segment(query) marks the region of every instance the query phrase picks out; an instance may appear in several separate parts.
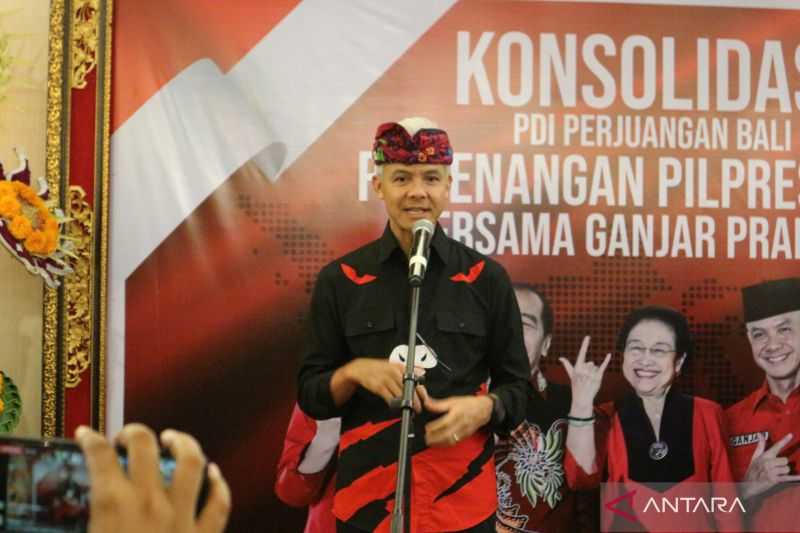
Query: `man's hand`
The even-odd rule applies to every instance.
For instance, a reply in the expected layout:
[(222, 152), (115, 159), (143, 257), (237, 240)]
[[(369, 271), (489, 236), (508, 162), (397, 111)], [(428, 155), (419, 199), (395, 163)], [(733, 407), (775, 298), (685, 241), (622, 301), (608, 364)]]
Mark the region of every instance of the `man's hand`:
[(90, 483), (90, 512), (89, 533), (218, 533), (224, 530), (231, 507), (230, 491), (217, 466), (211, 463), (208, 467), (209, 492), (207, 502), (196, 519), (195, 510), (206, 464), (206, 460), (197, 441), (189, 435), (171, 430), (163, 431), (161, 438), (162, 444), (169, 449), (176, 460), (176, 467), (170, 488), (165, 487), (159, 467), (159, 449), (154, 432), (140, 424), (131, 424), (124, 427), (116, 440), (128, 450), (129, 469), (128, 476), (121, 468), (114, 446), (98, 433), (86, 427), (78, 427), (75, 436), (85, 455)]
[[(336, 405), (342, 405), (348, 400), (359, 386), (380, 397), (390, 405), (402, 398), (404, 365), (399, 363), (391, 363), (387, 359), (367, 358), (356, 358), (335, 372), (331, 381), (331, 387)], [(413, 407), (416, 413), (421, 412), (422, 404), (418, 387), (413, 398)], [(415, 374), (419, 376), (424, 374), (424, 370), (416, 367)]]
[(766, 450), (766, 438), (762, 435), (759, 440), (744, 478), (743, 496), (747, 499), (763, 493), (780, 483), (796, 481), (800, 481), (800, 475), (790, 475), (789, 458), (777, 456), (780, 452), (792, 439), (794, 435), (789, 433)]
[(454, 396), (443, 399), (435, 399), (427, 395), (426, 391), (422, 388), (424, 408), (434, 413), (444, 413), (444, 415), (425, 425), (425, 438), (428, 446), (437, 447), (452, 446), (474, 434), (478, 430), (490, 422), (493, 402), (489, 395), (465, 396)]

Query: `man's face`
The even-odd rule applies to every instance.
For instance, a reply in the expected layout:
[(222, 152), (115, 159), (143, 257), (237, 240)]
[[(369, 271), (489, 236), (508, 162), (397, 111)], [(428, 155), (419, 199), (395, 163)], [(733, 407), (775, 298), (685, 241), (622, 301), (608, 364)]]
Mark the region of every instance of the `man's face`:
[(541, 357), (546, 355), (551, 343), (551, 335), (545, 335), (542, 319), (542, 313), (543, 305), (541, 299), (534, 292), (524, 289), (515, 289), (515, 294), (519, 306), (522, 319), (524, 342), (528, 356), (532, 372), (537, 372), (539, 363)]
[(415, 222), (420, 219), (427, 219), (435, 224), (447, 204), (452, 179), (447, 166), (422, 164), (408, 165), (393, 163), (384, 165), (382, 176), (373, 177), (373, 187), (378, 197), (384, 201), (392, 230), (396, 233), (410, 233)]
[(792, 311), (760, 320), (746, 323), (747, 335), (750, 342), (755, 362), (760, 368), (764, 370), (768, 378), (777, 379), (783, 379), (794, 378), (800, 370), (800, 311)]

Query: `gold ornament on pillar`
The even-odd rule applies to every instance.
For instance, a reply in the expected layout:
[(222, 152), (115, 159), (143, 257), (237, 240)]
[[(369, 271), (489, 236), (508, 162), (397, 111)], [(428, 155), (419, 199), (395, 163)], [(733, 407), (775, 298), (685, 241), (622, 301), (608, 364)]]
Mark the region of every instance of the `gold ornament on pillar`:
[(95, 67), (97, 62), (99, 11), (99, 0), (75, 0), (73, 7), (72, 50), (72, 81), (71, 86), (76, 89), (83, 89), (87, 86), (86, 78)]
[(86, 194), (82, 187), (73, 185), (68, 188), (68, 203), (67, 207), (69, 220), (65, 225), (65, 233), (71, 240), (73, 247), (75, 275), (69, 276), (65, 281), (66, 301), (67, 343), (65, 387), (70, 388), (77, 387), (81, 381), (81, 375), (90, 367), (91, 355), (92, 308), (90, 304), (92, 289), (91, 263), (93, 216), (93, 211), (86, 199)]

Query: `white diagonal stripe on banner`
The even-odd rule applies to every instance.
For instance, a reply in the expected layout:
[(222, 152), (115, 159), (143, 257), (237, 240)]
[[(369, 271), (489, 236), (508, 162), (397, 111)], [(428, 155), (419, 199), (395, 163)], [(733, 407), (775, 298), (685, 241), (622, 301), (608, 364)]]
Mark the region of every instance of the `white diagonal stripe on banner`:
[[(125, 280), (152, 251), (202, 202), (239, 167), (271, 145), (283, 145), (286, 149), (283, 161), (260, 161), (275, 180), (294, 161), (454, 4), (456, 0), (414, 0), (396, 4), (361, 0), (345, 2), (306, 0), (300, 4), (225, 76), (210, 59), (196, 62), (163, 87), (117, 130), (111, 138), (112, 162), (111, 197), (111, 255), (109, 271), (109, 332), (107, 428), (111, 432), (121, 427), (124, 387)], [(341, 58), (358, 58), (351, 65)]]

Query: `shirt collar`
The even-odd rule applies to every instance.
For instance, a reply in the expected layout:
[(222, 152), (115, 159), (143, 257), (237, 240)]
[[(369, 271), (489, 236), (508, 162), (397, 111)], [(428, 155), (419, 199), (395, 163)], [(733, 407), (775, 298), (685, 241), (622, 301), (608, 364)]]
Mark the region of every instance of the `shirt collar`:
[[(378, 249), (378, 259), (380, 263), (385, 262), (391, 255), (395, 249), (400, 249), (399, 244), (388, 223), (387, 224), (384, 231), (379, 240)], [(451, 244), (440, 225), (437, 222), (431, 243), (431, 247), (435, 250), (437, 254), (444, 264), (447, 264), (450, 254), (450, 250)]]
[(436, 251), (439, 257), (445, 265), (446, 263), (447, 265), (450, 254), (452, 244), (445, 234), (441, 227), (437, 222), (435, 229), (433, 238), (431, 244), (432, 248)]
[[(772, 396), (774, 396), (777, 401), (781, 401), (778, 397), (772, 394), (769, 388), (768, 381), (765, 379), (761, 386), (756, 390), (753, 398), (752, 411), (755, 412), (763, 401)], [(787, 398), (787, 403), (794, 397), (800, 395), (800, 387), (796, 387), (789, 395)]]
[(383, 233), (379, 240), (378, 247), (378, 259), (380, 263), (385, 262), (390, 256), (395, 249), (400, 248), (396, 238), (392, 232), (388, 223), (387, 222)]
[(752, 403), (751, 407), (753, 412), (755, 412), (759, 405), (768, 397), (770, 393), (767, 381), (765, 379), (762, 384), (755, 392)]

